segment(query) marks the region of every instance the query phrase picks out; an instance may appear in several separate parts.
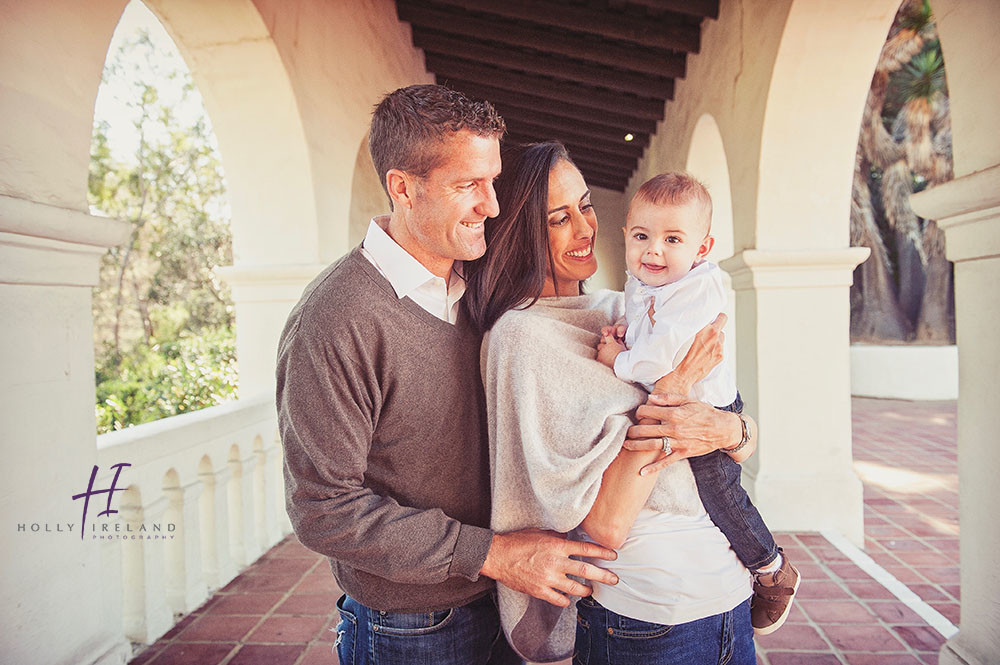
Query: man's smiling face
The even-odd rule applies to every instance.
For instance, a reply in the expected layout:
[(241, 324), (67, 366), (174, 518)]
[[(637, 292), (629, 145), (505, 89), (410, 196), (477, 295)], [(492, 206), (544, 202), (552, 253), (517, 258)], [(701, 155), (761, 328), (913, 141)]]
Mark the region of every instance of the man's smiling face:
[(499, 141), (494, 137), (485, 137), (463, 130), (448, 138), (441, 147), (444, 157), (440, 165), (429, 172), (426, 177), (416, 178), (412, 200), (413, 204), (406, 217), (406, 230), (411, 241), (405, 248), (433, 272), (432, 265), (479, 258), (485, 251), (484, 225), (487, 218), (497, 216), (500, 212), (492, 182), (501, 172)]

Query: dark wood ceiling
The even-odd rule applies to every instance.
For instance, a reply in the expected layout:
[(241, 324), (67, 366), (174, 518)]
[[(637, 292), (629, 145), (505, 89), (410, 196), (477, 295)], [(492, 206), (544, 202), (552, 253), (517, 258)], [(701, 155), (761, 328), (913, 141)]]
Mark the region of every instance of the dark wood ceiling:
[(563, 141), (590, 184), (623, 191), (663, 113), (665, 101), (673, 98), (675, 80), (685, 75), (687, 53), (698, 53), (702, 21), (718, 18), (719, 0), (397, 0), (398, 17), (412, 25), (413, 44), (425, 52), (426, 66), (439, 83), (493, 103), (508, 123), (507, 141), (529, 142), (555, 138)]

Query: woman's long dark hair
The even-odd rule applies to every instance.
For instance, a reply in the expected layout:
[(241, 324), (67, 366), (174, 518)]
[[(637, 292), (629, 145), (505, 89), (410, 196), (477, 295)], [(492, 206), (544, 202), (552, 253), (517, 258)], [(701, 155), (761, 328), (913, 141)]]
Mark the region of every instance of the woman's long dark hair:
[(501, 151), (503, 170), (495, 185), (500, 215), (486, 222), (485, 235), (487, 246), (485, 254), (477, 260), (464, 262), (464, 274), (468, 287), (462, 299), (472, 324), (481, 332), (489, 330), (502, 314), (515, 307), (536, 302), (544, 287), (547, 274), (554, 273), (548, 240), (548, 183), (550, 170), (559, 161), (572, 162), (565, 147), (560, 142), (551, 141), (526, 145), (504, 145)]

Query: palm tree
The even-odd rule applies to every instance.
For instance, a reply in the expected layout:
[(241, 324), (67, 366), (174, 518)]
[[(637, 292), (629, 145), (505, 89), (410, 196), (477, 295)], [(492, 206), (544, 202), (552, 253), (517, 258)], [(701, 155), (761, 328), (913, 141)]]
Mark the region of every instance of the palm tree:
[[(944, 66), (939, 45), (935, 39), (930, 49), (914, 57), (904, 70), (905, 77), (901, 86), (904, 103), (895, 123), (894, 132), (906, 150), (906, 164), (923, 186), (933, 186), (953, 178), (950, 116), (947, 97)], [(934, 220), (924, 220), (920, 228), (918, 246), (926, 278), (916, 330), (916, 339), (921, 342), (946, 343), (954, 341), (952, 266), (945, 256), (944, 236)], [(906, 214), (915, 221), (920, 221), (910, 208), (908, 195), (903, 200)]]
[(877, 63), (862, 121), (855, 169), (851, 214), (851, 245), (871, 247), (872, 257), (858, 268), (852, 295), (852, 338), (869, 341), (908, 341), (914, 338), (922, 342), (945, 343), (953, 339), (953, 304), (951, 298), (951, 267), (945, 258), (942, 234), (933, 221), (918, 218), (908, 204), (915, 187), (938, 183), (951, 178), (951, 140), (943, 62), (930, 7), (926, 0), (906, 0), (901, 6)]

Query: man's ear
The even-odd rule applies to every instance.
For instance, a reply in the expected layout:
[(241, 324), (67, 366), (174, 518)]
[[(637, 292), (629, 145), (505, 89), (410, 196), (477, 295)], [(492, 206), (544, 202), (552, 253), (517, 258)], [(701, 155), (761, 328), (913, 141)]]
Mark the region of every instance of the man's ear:
[(398, 169), (390, 169), (386, 174), (386, 186), (388, 194), (392, 202), (393, 210), (404, 209), (412, 209), (416, 184), (413, 177), (409, 174)]
[(703, 241), (698, 251), (697, 258), (700, 260), (704, 259), (713, 247), (715, 242), (714, 237), (708, 235)]

